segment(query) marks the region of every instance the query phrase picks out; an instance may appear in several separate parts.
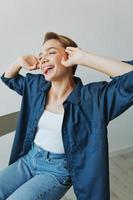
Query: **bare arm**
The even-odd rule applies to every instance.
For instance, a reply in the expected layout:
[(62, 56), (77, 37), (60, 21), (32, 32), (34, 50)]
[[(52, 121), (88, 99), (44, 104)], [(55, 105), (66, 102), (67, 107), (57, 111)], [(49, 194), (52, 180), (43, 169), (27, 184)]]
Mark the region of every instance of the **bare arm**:
[(67, 67), (71, 66), (75, 64), (79, 64), (96, 70), (104, 73), (108, 75), (109, 76), (114, 77), (120, 75), (121, 75), (128, 72), (133, 70), (133, 67), (129, 64), (116, 60), (96, 55), (95, 54), (84, 51), (79, 48), (69, 47), (68, 48), (67, 46), (66, 51), (68, 54), (68, 60), (65, 61), (63, 58), (62, 63), (63, 64)]
[(84, 60), (83, 58), (82, 65), (83, 65), (94, 69), (104, 73), (108, 75), (109, 76), (114, 77), (120, 75), (121, 75), (128, 72), (133, 70), (133, 67), (130, 65), (126, 63), (124, 63), (120, 61), (112, 59), (99, 56), (95, 55), (96, 54), (85, 53)]
[(14, 64), (16, 63), (12, 64), (11, 63), (9, 70), (8, 68), (4, 75), (4, 77), (9, 78), (15, 77), (19, 72), (20, 71), (22, 67), (18, 64)]
[(4, 77), (8, 78), (12, 78), (16, 76), (22, 68), (24, 68), (30, 71), (33, 70), (39, 69), (38, 64), (37, 66), (38, 62), (38, 61), (36, 57), (32, 55), (27, 55), (19, 57), (16, 61), (14, 61), (6, 71), (4, 75)]

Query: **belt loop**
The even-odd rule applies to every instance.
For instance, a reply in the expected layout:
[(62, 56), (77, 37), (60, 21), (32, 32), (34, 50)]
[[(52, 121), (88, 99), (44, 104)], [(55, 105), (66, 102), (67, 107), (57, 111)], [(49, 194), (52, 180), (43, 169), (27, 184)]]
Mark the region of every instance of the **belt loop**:
[(47, 152), (46, 159), (49, 160), (49, 152)]

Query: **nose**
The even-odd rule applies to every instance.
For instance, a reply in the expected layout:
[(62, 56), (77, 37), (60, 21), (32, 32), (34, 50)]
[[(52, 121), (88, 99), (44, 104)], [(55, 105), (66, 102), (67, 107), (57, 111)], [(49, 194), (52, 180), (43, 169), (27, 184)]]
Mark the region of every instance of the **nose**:
[(42, 64), (49, 61), (49, 60), (47, 56), (43, 56), (40, 61), (41, 63)]
[(44, 57), (44, 55), (40, 57), (39, 60), (39, 68), (42, 69), (43, 69), (43, 64), (47, 62), (49, 62), (48, 56), (46, 54)]

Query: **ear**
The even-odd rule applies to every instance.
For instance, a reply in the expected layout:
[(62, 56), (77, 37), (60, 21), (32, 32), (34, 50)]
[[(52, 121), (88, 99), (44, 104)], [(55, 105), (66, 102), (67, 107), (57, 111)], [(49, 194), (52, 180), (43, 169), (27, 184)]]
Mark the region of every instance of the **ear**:
[(69, 58), (69, 54), (66, 52), (65, 51), (66, 59), (67, 60)]

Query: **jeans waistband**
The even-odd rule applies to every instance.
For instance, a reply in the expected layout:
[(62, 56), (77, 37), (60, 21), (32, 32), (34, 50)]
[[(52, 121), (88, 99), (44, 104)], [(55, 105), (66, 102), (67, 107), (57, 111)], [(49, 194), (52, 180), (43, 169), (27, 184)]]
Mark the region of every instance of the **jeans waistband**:
[(56, 153), (48, 151), (39, 146), (33, 142), (32, 145), (32, 149), (33, 149), (38, 152), (41, 152), (45, 157), (54, 158), (66, 158), (66, 154), (64, 153)]

